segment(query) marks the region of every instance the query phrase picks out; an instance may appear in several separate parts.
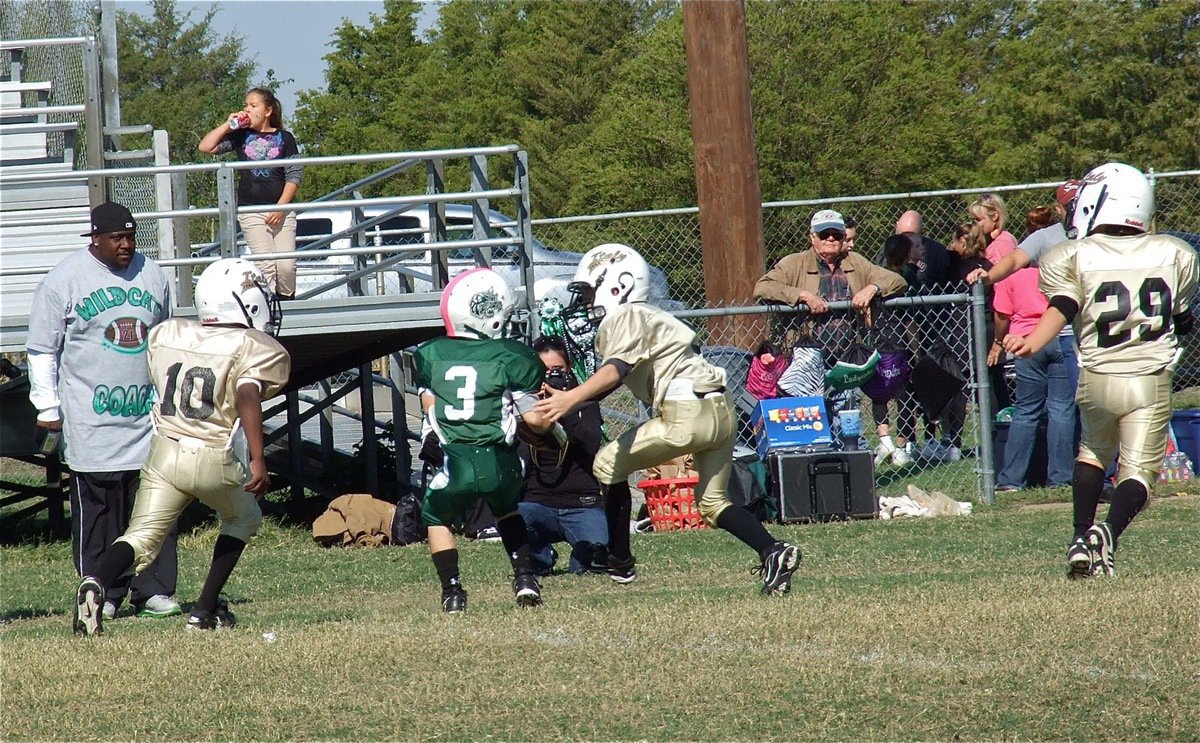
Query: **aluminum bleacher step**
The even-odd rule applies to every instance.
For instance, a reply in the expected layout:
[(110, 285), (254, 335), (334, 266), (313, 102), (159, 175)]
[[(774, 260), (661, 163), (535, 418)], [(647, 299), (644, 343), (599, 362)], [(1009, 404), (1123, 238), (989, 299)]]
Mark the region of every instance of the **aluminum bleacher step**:
[[(54, 123), (35, 122), (31, 123), (0, 123), (0, 163), (7, 167), (61, 161), (65, 163), (74, 163), (75, 136), (79, 128), (78, 122), (58, 122)], [(63, 138), (61, 157), (51, 155), (49, 134), (61, 134)]]
[[(23, 101), (25, 93), (34, 93), (39, 107), (48, 105), (50, 91), (52, 86), (51, 82), (25, 82), (6, 80), (0, 80), (0, 110), (9, 109), (19, 109), (24, 107)], [(8, 118), (7, 121), (14, 123), (32, 123), (39, 120), (39, 113), (27, 113), (16, 117)]]

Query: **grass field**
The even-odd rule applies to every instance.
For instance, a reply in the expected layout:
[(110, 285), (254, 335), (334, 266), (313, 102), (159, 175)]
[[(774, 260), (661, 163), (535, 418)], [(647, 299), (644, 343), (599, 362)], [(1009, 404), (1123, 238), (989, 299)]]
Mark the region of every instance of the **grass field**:
[[(635, 535), (642, 577), (625, 587), (598, 576), (557, 575), (544, 580), (545, 607), (522, 611), (515, 606), (507, 583), (507, 562), (497, 544), (464, 543), (463, 568), (471, 603), (466, 616), (443, 616), (426, 547), (333, 551), (316, 548), (307, 531), (268, 521), (226, 589), (240, 624), (228, 633), (186, 634), (181, 617), (162, 621), (121, 616), (92, 641), (71, 636), (69, 611), (75, 585), (66, 541), (0, 548), (3, 711), (0, 740), (1193, 740), (1200, 738), (1200, 566), (1197, 531), (1200, 495), (1159, 498), (1132, 526), (1118, 553), (1118, 577), (1076, 583), (1065, 580), (1063, 555), (1071, 523), (1067, 492), (1033, 492), (960, 518), (771, 527), (779, 536), (802, 543), (805, 555), (790, 597), (759, 597), (750, 552), (722, 532)], [(208, 524), (181, 537), (180, 598), (190, 602), (198, 592), (216, 533)]]

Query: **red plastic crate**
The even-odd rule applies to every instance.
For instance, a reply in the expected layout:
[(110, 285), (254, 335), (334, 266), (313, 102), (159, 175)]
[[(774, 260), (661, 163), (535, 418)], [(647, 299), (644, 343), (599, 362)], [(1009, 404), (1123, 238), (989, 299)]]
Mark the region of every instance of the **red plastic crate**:
[(698, 477), (683, 478), (640, 481), (637, 486), (643, 491), (649, 516), (654, 531), (674, 531), (690, 529), (709, 529), (701, 516), (695, 498), (695, 488), (698, 483)]

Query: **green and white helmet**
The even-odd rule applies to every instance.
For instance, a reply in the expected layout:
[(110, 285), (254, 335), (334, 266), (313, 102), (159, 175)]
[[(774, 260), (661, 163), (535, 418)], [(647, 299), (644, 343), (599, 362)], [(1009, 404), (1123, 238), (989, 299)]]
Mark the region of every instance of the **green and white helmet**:
[(498, 339), (506, 336), (510, 318), (515, 309), (515, 297), (507, 282), (497, 273), (490, 268), (479, 267), (464, 272), (454, 277), (443, 290), (440, 302), (441, 313), (448, 337)]

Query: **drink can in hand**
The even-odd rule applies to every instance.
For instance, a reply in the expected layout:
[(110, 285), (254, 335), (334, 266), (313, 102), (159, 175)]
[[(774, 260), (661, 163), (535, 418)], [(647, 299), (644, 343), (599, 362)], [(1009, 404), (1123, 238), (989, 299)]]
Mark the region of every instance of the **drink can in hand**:
[(246, 128), (250, 125), (250, 116), (244, 112), (240, 112), (232, 116), (231, 116), (228, 123), (231, 130)]

